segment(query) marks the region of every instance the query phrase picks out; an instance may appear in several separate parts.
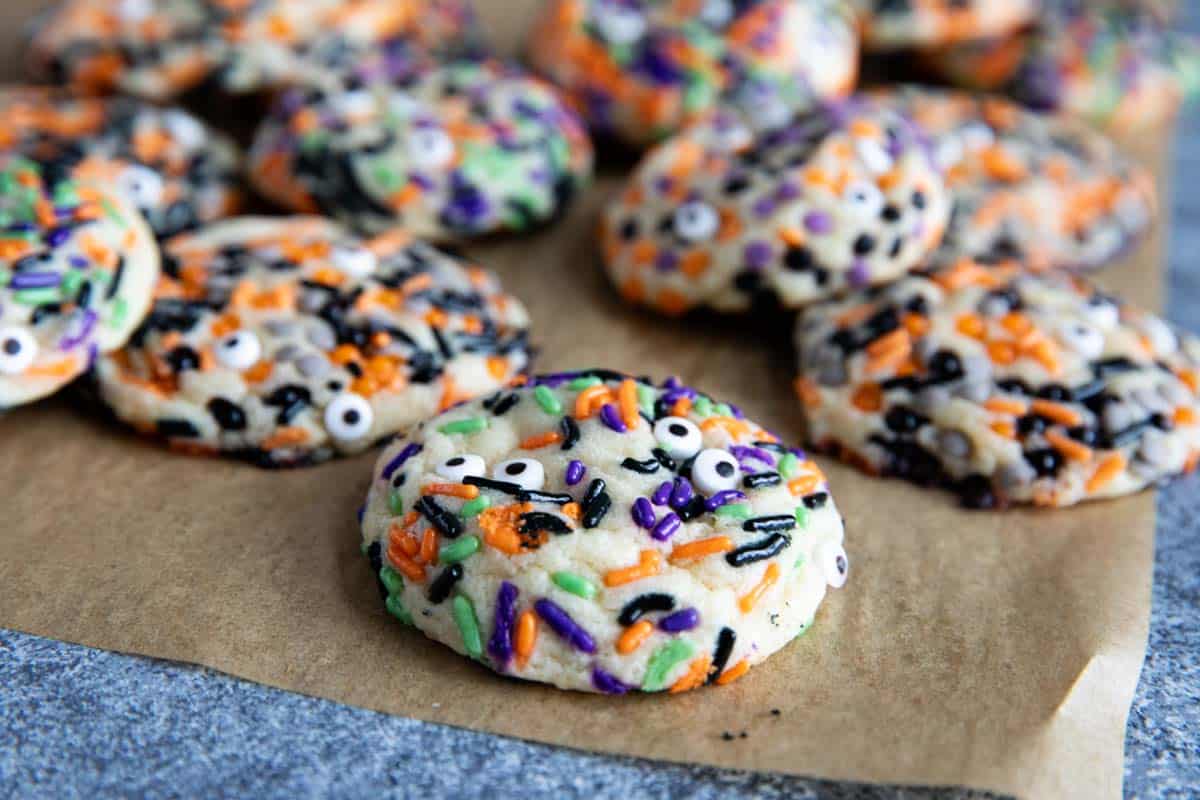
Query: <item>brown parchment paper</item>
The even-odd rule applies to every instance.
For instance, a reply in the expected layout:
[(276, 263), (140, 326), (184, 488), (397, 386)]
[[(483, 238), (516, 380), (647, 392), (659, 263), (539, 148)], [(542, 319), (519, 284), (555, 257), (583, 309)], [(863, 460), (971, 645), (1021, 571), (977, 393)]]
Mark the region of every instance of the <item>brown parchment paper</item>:
[[(411, 717), (598, 751), (831, 778), (896, 783), (969, 785), (1034, 797), (1116, 797), (1120, 794), (1125, 723), (1147, 638), (1155, 515), (1152, 494), (1061, 511), (964, 512), (942, 493), (924, 493), (900, 482), (869, 479), (823, 459), (846, 524), (851, 580), (824, 603), (812, 631), (731, 686), (675, 696), (592, 697), (501, 679), (395, 622), (383, 612), (353, 522), (376, 454), (305, 470), (276, 472), (171, 454), (59, 399), (0, 417), (0, 626), (98, 647), (198, 663), (266, 684)], [(799, 441), (802, 421), (791, 392), (790, 328), (780, 320), (693, 319), (668, 322), (620, 305), (598, 270), (593, 230), (598, 210), (620, 183), (612, 169), (558, 226), (532, 236), (469, 247), (471, 255), (498, 272), (531, 306), (545, 370), (596, 365), (682, 379), (740, 403), (753, 418)], [(1161, 282), (1161, 231), (1128, 260), (1104, 272), (1101, 281), (1137, 302), (1157, 307)], [(527, 25), (534, 0), (479, 3), (499, 40), (511, 44)], [(13, 73), (19, 22), (37, 2), (10, 0), (0, 12), (0, 64)], [(1139, 144), (1161, 160), (1168, 136)], [(723, 741), (721, 731), (746, 729), (749, 738)]]

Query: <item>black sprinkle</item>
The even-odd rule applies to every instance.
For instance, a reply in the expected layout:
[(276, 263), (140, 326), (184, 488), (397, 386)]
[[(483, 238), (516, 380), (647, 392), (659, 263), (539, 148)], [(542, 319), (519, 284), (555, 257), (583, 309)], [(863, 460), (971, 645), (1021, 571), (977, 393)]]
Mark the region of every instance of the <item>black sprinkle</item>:
[(676, 603), (672, 595), (661, 593), (646, 593), (637, 597), (625, 604), (618, 617), (618, 623), (622, 626), (629, 626), (636, 622), (648, 612), (664, 612), (674, 610)]
[(432, 496), (424, 495), (414, 505), (414, 510), (418, 511), (440, 533), (448, 538), (455, 538), (462, 533), (462, 523), (459, 518), (442, 507)]
[(468, 485), (473, 485), (511, 495), (518, 496), (525, 491), (522, 487), (515, 483), (495, 480), (479, 476), (465, 476), (462, 482)]
[(791, 539), (788, 535), (776, 532), (760, 540), (749, 543), (727, 553), (725, 557), (726, 562), (734, 567), (739, 567), (772, 557), (778, 554), (790, 544)]
[(591, 481), (586, 491), (581, 503), (585, 506), (592, 504), (599, 496), (605, 493), (606, 488), (606, 484), (604, 480), (598, 478)]
[(777, 515), (758, 517), (745, 520), (742, 525), (743, 530), (748, 532), (765, 531), (778, 531), (789, 530), (795, 527), (797, 521), (792, 514)]
[(572, 416), (568, 415), (562, 418), (560, 422), (560, 428), (563, 435), (563, 440), (561, 446), (562, 451), (568, 451), (572, 449), (578, 441), (580, 437), (580, 430), (578, 424)]
[(777, 708), (773, 708), (770, 712), (772, 716), (774, 716), (778, 717), (782, 715), (781, 709)]
[(698, 517), (707, 511), (703, 497), (699, 495), (695, 495), (688, 503), (681, 508), (676, 508), (677, 514), (682, 522), (687, 522)]
[(519, 396), (514, 393), (505, 396), (496, 403), (491, 410), (492, 414), (498, 417), (503, 415), (513, 408), (520, 400)]
[(464, 571), (462, 563), (455, 563), (444, 570), (431, 582), (427, 594), (428, 601), (435, 605), (439, 604), (447, 598), (456, 583), (463, 577)]
[(828, 500), (829, 496), (827, 492), (817, 492), (803, 498), (803, 503), (806, 508), (813, 510), (823, 507)]
[(380, 575), (383, 566), (382, 559), (382, 545), (378, 540), (370, 544), (367, 551), (367, 556), (382, 599), (386, 602), (388, 595), (388, 590)]
[(244, 430), (247, 426), (246, 416), (242, 408), (236, 404), (223, 397), (214, 397), (207, 405), (208, 410), (223, 430)]
[(765, 472), (746, 475), (743, 479), (743, 486), (748, 489), (754, 489), (773, 486), (780, 484), (782, 480), (781, 474), (774, 472)]
[(724, 741), (731, 741), (735, 738), (734, 734), (728, 731), (724, 731), (721, 736)]
[(560, 517), (554, 514), (542, 512), (531, 512), (521, 515), (519, 530), (523, 533), (546, 531), (559, 535), (571, 533), (573, 529)]
[(658, 471), (660, 464), (657, 459), (653, 458), (640, 461), (627, 456), (621, 463), (621, 467), (642, 474), (652, 474)]
[(716, 680), (724, 670), (736, 642), (736, 632), (728, 627), (723, 627), (718, 635), (711, 665), (706, 683), (710, 684)]
[(199, 430), (189, 421), (181, 419), (161, 419), (156, 421), (156, 429), (159, 434), (167, 437), (190, 438), (197, 438), (200, 434)]
[(572, 502), (574, 498), (570, 495), (565, 493), (551, 493), (532, 490), (526, 490), (519, 493), (518, 499), (523, 502), (538, 502), (562, 505)]

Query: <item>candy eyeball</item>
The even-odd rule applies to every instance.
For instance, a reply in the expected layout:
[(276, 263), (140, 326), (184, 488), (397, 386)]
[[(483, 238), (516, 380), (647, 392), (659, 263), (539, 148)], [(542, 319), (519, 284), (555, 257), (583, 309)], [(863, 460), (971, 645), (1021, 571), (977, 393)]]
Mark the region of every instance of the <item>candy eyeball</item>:
[(653, 433), (656, 439), (666, 453), (672, 458), (678, 460), (685, 460), (697, 454), (702, 449), (702, 433), (694, 423), (684, 418), (675, 416), (668, 416), (657, 421), (653, 427)]
[(1178, 347), (1178, 340), (1175, 334), (1168, 325), (1159, 318), (1147, 315), (1140, 322), (1141, 329), (1148, 339), (1155, 354), (1159, 356), (1172, 355)]
[(459, 454), (444, 460), (436, 466), (435, 471), (441, 477), (460, 484), (467, 477), (483, 477), (486, 473), (486, 464), (481, 456), (474, 454)]
[(416, 129), (409, 135), (407, 143), (407, 151), (413, 162), (422, 167), (438, 169), (447, 165), (455, 158), (455, 143), (446, 132), (438, 128), (432, 127), (422, 127)]
[(934, 161), (937, 167), (944, 171), (948, 170), (957, 165), (962, 161), (965, 155), (965, 148), (962, 140), (959, 135), (949, 134), (940, 138), (935, 145), (933, 153)]
[(145, 208), (154, 206), (161, 202), (164, 190), (163, 180), (159, 174), (148, 168), (137, 165), (131, 165), (122, 170), (116, 179), (116, 186), (121, 195), (139, 207)]
[(348, 275), (359, 278), (368, 276), (376, 269), (378, 260), (374, 253), (366, 248), (337, 246), (332, 249), (330, 258), (335, 268)]
[(376, 98), (370, 91), (359, 89), (339, 93), (332, 96), (330, 103), (335, 113), (340, 117), (355, 118), (368, 117), (373, 115), (377, 106)]
[(542, 489), (545, 484), (545, 475), (544, 468), (541, 463), (535, 460), (526, 458), (519, 458), (500, 462), (493, 470), (492, 477), (497, 480), (515, 484), (524, 490), (535, 491)]
[(38, 350), (37, 342), (31, 334), (24, 328), (0, 328), (0, 374), (14, 375), (22, 373), (31, 366), (36, 358)]
[(682, 204), (674, 213), (672, 221), (674, 232), (682, 239), (688, 242), (701, 242), (709, 239), (717, 232), (720, 222), (718, 214), (713, 207), (705, 203), (697, 201), (693, 201)]
[(881, 175), (892, 169), (894, 162), (891, 156), (877, 139), (868, 137), (860, 137), (855, 140), (855, 149), (859, 158), (869, 171), (877, 175)]
[(1111, 330), (1116, 327), (1119, 322), (1120, 311), (1118, 305), (1110, 299), (1101, 295), (1096, 295), (1090, 299), (1084, 307), (1083, 313), (1087, 317), (1089, 322), (1100, 330), (1105, 331)]
[(647, 27), (645, 16), (638, 10), (626, 7), (616, 2), (602, 2), (593, 7), (591, 21), (604, 40), (612, 44), (619, 45), (631, 45), (643, 37)]
[(863, 219), (873, 219), (879, 215), (885, 203), (885, 198), (879, 188), (872, 183), (865, 181), (856, 181), (848, 185), (844, 193), (844, 197), (855, 214)]
[(696, 457), (692, 466), (692, 482), (703, 494), (710, 495), (722, 491), (735, 489), (738, 485), (741, 475), (740, 465), (733, 455), (722, 449), (710, 448), (701, 451)]
[(1065, 321), (1058, 326), (1057, 335), (1064, 345), (1089, 361), (1097, 359), (1102, 355), (1105, 345), (1105, 339), (1100, 330), (1086, 323), (1077, 321)]
[(848, 558), (842, 546), (831, 542), (826, 542), (818, 546), (815, 554), (816, 562), (829, 586), (840, 589), (846, 582), (848, 573)]
[(226, 367), (237, 370), (245, 370), (257, 363), (262, 356), (262, 346), (258, 337), (252, 332), (245, 330), (241, 330), (230, 334), (218, 341), (214, 349), (215, 355), (219, 363)]
[(326, 407), (324, 413), (324, 425), (334, 439), (341, 441), (354, 441), (362, 438), (369, 433), (373, 420), (373, 411), (368, 401), (360, 395), (346, 392), (335, 396)]
[(184, 148), (188, 150), (198, 149), (204, 145), (207, 139), (207, 134), (203, 125), (196, 119), (189, 114), (177, 109), (168, 109), (162, 113), (162, 123), (172, 138)]

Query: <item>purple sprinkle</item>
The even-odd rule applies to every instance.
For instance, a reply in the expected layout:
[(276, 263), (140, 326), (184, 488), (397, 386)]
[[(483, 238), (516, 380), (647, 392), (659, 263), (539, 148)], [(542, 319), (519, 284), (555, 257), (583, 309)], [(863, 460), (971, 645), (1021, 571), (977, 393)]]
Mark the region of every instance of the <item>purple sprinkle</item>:
[(688, 387), (677, 386), (670, 389), (663, 394), (662, 399), (663, 405), (671, 406), (682, 397), (687, 397), (694, 400), (696, 394), (695, 390)]
[(665, 481), (658, 486), (651, 498), (652, 504), (660, 506), (665, 505), (668, 501), (673, 487), (671, 482)]
[(418, 453), (422, 450), (422, 446), (416, 443), (409, 443), (390, 461), (385, 466), (382, 472), (382, 477), (386, 480), (390, 480), (395, 471), (401, 467), (407, 460)]
[(774, 466), (776, 463), (776, 459), (769, 451), (756, 447), (741, 445), (733, 445), (728, 448), (731, 454), (740, 460), (749, 459), (753, 459), (761, 462), (769, 466)]
[(783, 203), (793, 200), (800, 196), (800, 192), (798, 187), (793, 182), (785, 181), (779, 185), (775, 193), (776, 200)]
[(502, 582), (497, 592), (494, 616), (494, 629), (487, 646), (488, 654), (502, 667), (507, 665), (513, 654), (513, 633), (516, 617), (516, 602), (518, 595), (518, 588), (507, 580)]
[(685, 608), (664, 617), (659, 622), (659, 629), (669, 633), (677, 633), (693, 629), (699, 624), (700, 616), (696, 608)]
[(804, 216), (804, 225), (809, 232), (816, 234), (827, 234), (831, 232), (833, 228), (833, 222), (831, 217), (827, 213), (818, 211), (812, 211)]
[(71, 237), (71, 230), (67, 227), (59, 227), (51, 230), (46, 234), (46, 241), (49, 246), (57, 248), (65, 243)]
[(627, 429), (625, 424), (622, 420), (615, 406), (610, 403), (605, 403), (600, 410), (600, 415), (601, 419), (605, 425), (614, 431), (620, 433), (625, 433)]
[(578, 484), (584, 477), (586, 470), (585, 464), (578, 460), (571, 460), (566, 468), (565, 481), (568, 486), (573, 486)]
[(673, 250), (663, 249), (658, 254), (655, 261), (655, 269), (660, 272), (670, 272), (675, 270), (678, 265), (678, 256)]
[(89, 263), (87, 259), (80, 255), (72, 255), (67, 259), (70, 266), (76, 269), (86, 269), (89, 267)]
[(775, 208), (775, 202), (770, 196), (764, 196), (754, 202), (751, 209), (755, 216), (760, 218), (768, 216), (774, 212)]
[(87, 308), (80, 317), (81, 321), (77, 331), (73, 332), (68, 331), (59, 344), (60, 350), (66, 351), (75, 349), (89, 338), (98, 318), (96, 312)]
[(651, 537), (658, 541), (666, 541), (681, 527), (681, 519), (673, 512), (668, 512), (660, 519), (651, 532)]
[(595, 643), (591, 636), (570, 617), (567, 612), (551, 600), (543, 598), (538, 600), (534, 604), (535, 611), (550, 627), (557, 634), (578, 650), (588, 653), (595, 653)]
[(632, 687), (624, 683), (609, 673), (597, 666), (593, 668), (592, 675), (592, 685), (599, 691), (609, 694), (623, 694), (629, 691)]
[(635, 523), (640, 527), (646, 529), (650, 529), (654, 527), (657, 520), (656, 515), (650, 501), (643, 497), (638, 497), (634, 502), (631, 508), (631, 515)]
[(771, 260), (772, 248), (767, 242), (761, 241), (752, 241), (747, 244), (744, 250), (744, 260), (748, 267), (755, 269), (761, 269)]
[(734, 501), (746, 499), (746, 495), (742, 492), (737, 490), (723, 490), (713, 495), (706, 500), (705, 507), (707, 511), (712, 512), (725, 505)]
[(19, 272), (12, 276), (9, 287), (14, 290), (41, 288), (57, 286), (61, 280), (60, 276), (55, 273), (39, 272)]
[(365, 515), (366, 508), (365, 503), (364, 505), (360, 505), (357, 511), (357, 521), (361, 524)]
[(665, 389), (670, 390), (681, 388), (680, 382), (676, 376), (669, 376), (663, 383), (662, 387)]
[(855, 259), (847, 276), (848, 281), (852, 287), (860, 288), (866, 285), (870, 282), (870, 270), (868, 264), (864, 259), (859, 258)]
[(681, 508), (687, 505), (693, 499), (693, 488), (689, 480), (683, 477), (676, 477), (670, 499), (670, 505), (675, 508)]
[(744, 412), (740, 408), (740, 407), (731, 403), (727, 403), (728, 406), (733, 417), (740, 420), (745, 418)]

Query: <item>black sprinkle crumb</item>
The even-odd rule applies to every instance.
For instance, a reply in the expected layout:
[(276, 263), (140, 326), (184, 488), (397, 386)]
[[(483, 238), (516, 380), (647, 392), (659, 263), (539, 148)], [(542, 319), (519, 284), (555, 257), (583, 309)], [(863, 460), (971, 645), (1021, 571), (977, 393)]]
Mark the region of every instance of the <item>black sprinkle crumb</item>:
[(725, 741), (731, 741), (735, 738), (734, 734), (728, 731), (726, 731), (721, 734), (721, 738)]
[(770, 712), (772, 716), (779, 717), (783, 714), (779, 708), (772, 708)]
[(740, 732), (739, 737), (743, 739), (748, 738), (748, 732), (744, 730)]

